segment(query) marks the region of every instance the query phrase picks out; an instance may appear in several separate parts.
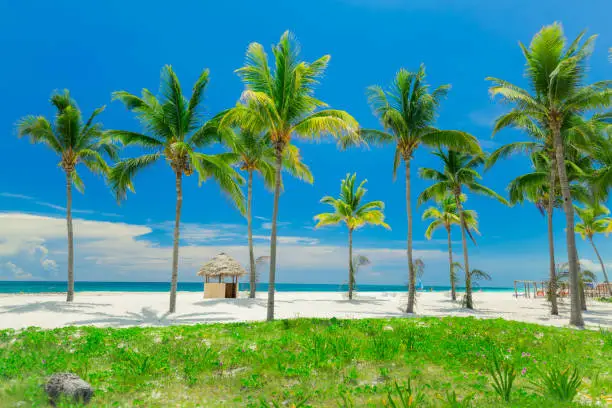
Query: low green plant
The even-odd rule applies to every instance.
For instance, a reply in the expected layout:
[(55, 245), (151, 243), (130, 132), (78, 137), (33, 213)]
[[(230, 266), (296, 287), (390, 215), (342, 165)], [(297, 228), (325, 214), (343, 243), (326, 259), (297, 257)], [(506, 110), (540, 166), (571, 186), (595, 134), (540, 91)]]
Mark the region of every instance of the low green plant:
[(496, 393), (503, 401), (508, 402), (510, 401), (511, 397), (512, 388), (517, 375), (516, 369), (513, 364), (505, 360), (494, 354), (491, 363), (487, 368), (492, 380), (492, 386)]
[(425, 396), (424, 394), (412, 386), (410, 377), (407, 382), (402, 386), (401, 386), (395, 381), (393, 390), (398, 403), (395, 402), (392, 391), (388, 392), (386, 400), (383, 400), (383, 405), (393, 408), (412, 408), (419, 407), (424, 402)]
[(539, 373), (539, 378), (532, 382), (540, 394), (552, 397), (561, 402), (572, 402), (578, 392), (583, 380), (577, 368), (573, 368), (569, 367), (562, 370), (557, 367), (551, 367), (549, 370)]
[(472, 408), (472, 402), (474, 398), (473, 393), (467, 396), (460, 400), (454, 390), (446, 392), (446, 398), (442, 400), (444, 401), (446, 407), (451, 408)]

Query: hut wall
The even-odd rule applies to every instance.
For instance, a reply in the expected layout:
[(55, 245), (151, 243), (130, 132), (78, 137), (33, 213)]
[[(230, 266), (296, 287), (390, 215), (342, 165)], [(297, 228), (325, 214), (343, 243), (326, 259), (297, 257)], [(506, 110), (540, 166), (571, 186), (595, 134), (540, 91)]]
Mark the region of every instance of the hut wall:
[(207, 282), (204, 286), (204, 298), (226, 298), (226, 283)]

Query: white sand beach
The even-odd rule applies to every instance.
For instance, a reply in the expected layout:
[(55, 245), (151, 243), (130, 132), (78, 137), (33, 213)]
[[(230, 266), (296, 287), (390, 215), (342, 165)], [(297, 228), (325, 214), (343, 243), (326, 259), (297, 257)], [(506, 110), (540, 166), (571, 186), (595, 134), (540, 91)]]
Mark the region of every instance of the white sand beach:
[[(84, 292), (76, 294), (74, 303), (66, 303), (63, 294), (14, 294), (0, 295), (0, 329), (11, 328), (19, 329), (34, 326), (45, 328), (54, 328), (72, 325), (88, 325), (104, 327), (156, 326), (223, 322), (256, 321), (266, 320), (266, 293), (260, 293), (258, 299), (203, 299), (202, 292), (178, 292), (177, 314), (167, 315), (169, 293)], [(345, 294), (328, 292), (277, 292), (276, 297), (276, 315), (277, 319), (306, 317), (354, 319), (359, 318), (411, 317), (400, 310), (405, 306), (406, 294), (394, 292), (362, 292), (351, 302), (347, 300)], [(561, 300), (559, 317), (550, 316), (547, 303), (542, 299), (514, 298), (511, 292), (478, 292), (474, 294), (476, 310), (469, 311), (452, 302), (448, 293), (436, 292), (418, 293), (417, 306), (417, 316), (472, 316), (478, 318), (500, 318), (553, 326), (566, 326), (569, 318), (569, 300)], [(612, 327), (612, 305), (594, 301), (588, 301), (589, 310), (583, 314), (587, 328)]]

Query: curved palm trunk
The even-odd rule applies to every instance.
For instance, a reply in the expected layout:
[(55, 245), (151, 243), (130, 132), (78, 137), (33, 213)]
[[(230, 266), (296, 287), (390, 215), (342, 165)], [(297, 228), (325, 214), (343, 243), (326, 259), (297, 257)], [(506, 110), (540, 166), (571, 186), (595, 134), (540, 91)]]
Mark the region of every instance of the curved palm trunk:
[(556, 295), (557, 287), (555, 266), (554, 243), (553, 220), (554, 210), (555, 188), (555, 181), (556, 177), (555, 170), (555, 159), (553, 154), (550, 173), (549, 192), (549, 199), (547, 213), (548, 220), (547, 220), (549, 248), (549, 299), (551, 303), (551, 315), (558, 315), (557, 293)]
[(456, 289), (454, 269), (453, 260), (452, 250), (451, 231), (450, 227), (447, 227), (448, 241), (448, 251), (449, 257), (450, 273), (451, 295), (452, 301), (456, 301)]
[(353, 269), (352, 246), (352, 232), (353, 232), (351, 228), (349, 228), (348, 239), (349, 237), (349, 278), (348, 291), (349, 300), (353, 300), (353, 292), (355, 280), (354, 269)]
[(462, 207), (460, 197), (461, 193), (460, 191), (455, 193), (455, 197), (457, 208), (459, 212), (460, 216), (460, 226), (462, 234), (462, 242), (464, 262), (465, 279), (466, 291), (465, 295), (466, 299), (466, 308), (473, 309), (471, 275), (469, 267), (468, 252), (466, 232), (466, 228), (464, 212)]
[(247, 201), (247, 213), (248, 235), (249, 256), (250, 264), (250, 289), (249, 298), (256, 298), (256, 268), (254, 254), (252, 232), (252, 189), (253, 173), (250, 169), (248, 172)]
[(606, 284), (610, 295), (612, 296), (612, 288), (610, 285), (608, 278), (607, 272), (605, 268), (605, 265), (596, 247), (592, 238), (593, 237), (589, 237), (589, 240), (597, 256), (600, 263), (601, 267), (604, 277), (604, 281)]
[(173, 253), (172, 268), (171, 285), (170, 298), (169, 313), (174, 313), (176, 309), (177, 284), (178, 280), (178, 265), (179, 247), (180, 225), (181, 210), (183, 197), (182, 196), (182, 173), (176, 172), (176, 191), (177, 197), (175, 218), (175, 222), (173, 242)]
[(405, 164), (406, 190), (406, 198), (407, 220), (408, 229), (407, 234), (407, 253), (409, 273), (409, 287), (408, 302), (406, 312), (409, 313), (414, 313), (414, 309), (416, 290), (416, 279), (413, 262), (412, 233), (412, 225), (413, 223), (411, 207), (410, 180), (410, 165), (411, 157), (404, 157)]
[(72, 205), (72, 172), (66, 172), (66, 188), (67, 200), (66, 215), (67, 227), (68, 249), (68, 266), (67, 289), (67, 302), (72, 302), (74, 299), (74, 249), (73, 234), (72, 211), (71, 209)]
[(570, 324), (576, 326), (580, 327), (584, 326), (580, 304), (580, 292), (578, 270), (577, 247), (576, 247), (574, 223), (574, 212), (565, 165), (565, 154), (560, 129), (560, 123), (555, 122), (552, 127), (554, 139), (554, 144), (557, 168), (563, 200), (564, 211), (566, 218), (566, 235), (569, 269), (571, 307), (570, 318)]
[(274, 320), (274, 307), (275, 285), (276, 258), (277, 246), (277, 221), (281, 182), (281, 176), (283, 151), (282, 147), (278, 146), (276, 148), (276, 173), (274, 197), (271, 234), (270, 257), (269, 283), (268, 290), (267, 315), (267, 320), (270, 321)]

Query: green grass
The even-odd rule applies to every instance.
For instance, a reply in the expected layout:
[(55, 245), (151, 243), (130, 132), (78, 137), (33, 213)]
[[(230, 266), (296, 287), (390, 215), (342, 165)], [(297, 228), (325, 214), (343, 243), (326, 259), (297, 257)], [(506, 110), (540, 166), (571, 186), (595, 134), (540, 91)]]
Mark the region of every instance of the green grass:
[[(91, 406), (141, 406), (145, 407), (174, 406), (189, 407), (242, 406), (253, 407), (280, 406), (387, 407), (391, 398), (398, 407), (401, 401), (415, 401), (417, 395), (424, 402), (405, 406), (543, 407), (581, 406), (579, 401), (587, 401), (585, 395), (598, 396), (612, 394), (612, 334), (608, 331), (579, 331), (497, 320), (481, 320), (470, 318), (420, 318), (416, 319), (318, 320), (304, 319), (261, 323), (223, 324), (150, 328), (105, 329), (86, 327), (71, 327), (53, 330), (0, 331), (0, 399), (2, 406), (46, 406), (47, 402), (41, 387), (48, 375), (60, 371), (73, 371), (95, 386), (95, 393)], [(545, 372), (547, 367), (579, 369), (582, 380), (580, 392), (573, 403), (561, 403), (532, 385), (539, 372)], [(508, 403), (503, 403), (493, 388), (490, 369), (494, 356), (515, 368), (517, 373)], [(472, 401), (461, 405), (451, 401), (452, 389), (457, 400), (472, 396)]]

